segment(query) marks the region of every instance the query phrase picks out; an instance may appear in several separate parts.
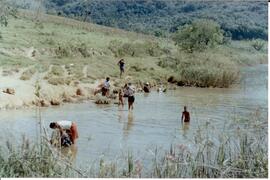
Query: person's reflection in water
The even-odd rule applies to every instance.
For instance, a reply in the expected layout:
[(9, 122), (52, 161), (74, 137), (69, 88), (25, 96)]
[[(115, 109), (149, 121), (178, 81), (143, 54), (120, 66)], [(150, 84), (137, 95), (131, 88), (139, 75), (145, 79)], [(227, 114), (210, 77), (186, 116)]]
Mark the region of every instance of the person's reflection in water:
[(186, 137), (187, 137), (187, 135), (189, 128), (190, 123), (188, 122), (183, 122), (182, 124), (182, 128), (183, 136)]
[(119, 106), (118, 111), (118, 119), (121, 124), (122, 122), (122, 121), (124, 118), (124, 112), (123, 107)]
[(133, 125), (134, 115), (133, 117), (133, 112), (131, 111), (129, 111), (128, 115), (128, 119), (127, 123), (124, 123), (124, 136), (128, 136), (129, 133)]
[(75, 164), (76, 160), (76, 156), (77, 154), (78, 148), (77, 146), (73, 144), (74, 145), (72, 145), (69, 147), (65, 147), (61, 149), (61, 151), (62, 155), (70, 161), (70, 163)]

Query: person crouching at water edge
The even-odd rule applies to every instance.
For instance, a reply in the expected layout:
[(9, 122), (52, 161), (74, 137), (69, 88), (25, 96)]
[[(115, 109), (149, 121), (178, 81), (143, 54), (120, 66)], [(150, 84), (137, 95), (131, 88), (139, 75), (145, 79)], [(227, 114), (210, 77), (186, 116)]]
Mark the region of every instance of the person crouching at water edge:
[(190, 122), (190, 115), (188, 111), (187, 112), (187, 108), (188, 107), (184, 106), (184, 111), (182, 112), (182, 116), (181, 121), (184, 122)]
[(110, 79), (108, 76), (105, 81), (105, 82), (100, 85), (99, 86), (100, 89), (95, 91), (94, 94), (95, 96), (96, 94), (101, 92), (102, 94), (102, 96), (107, 96), (108, 97), (109, 96), (110, 86)]
[(133, 105), (135, 101), (135, 96), (134, 98), (135, 91), (135, 87), (132, 86), (131, 83), (128, 83), (127, 93), (128, 97), (128, 104), (129, 108), (128, 106), (129, 111), (131, 108), (133, 111)]
[[(61, 146), (63, 146), (67, 147), (73, 144), (75, 144), (76, 140), (78, 137), (78, 133), (77, 126), (75, 122), (67, 121), (56, 121), (58, 122), (54, 122), (50, 123), (49, 127), (56, 130), (60, 133), (61, 141)], [(52, 145), (54, 140), (55, 140), (53, 136), (51, 141)]]

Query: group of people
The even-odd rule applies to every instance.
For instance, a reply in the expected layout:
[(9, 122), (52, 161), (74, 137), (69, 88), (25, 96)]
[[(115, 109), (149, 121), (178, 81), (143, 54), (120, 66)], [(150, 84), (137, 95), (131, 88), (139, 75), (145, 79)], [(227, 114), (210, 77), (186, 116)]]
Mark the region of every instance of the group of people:
[[(78, 131), (76, 123), (71, 121), (56, 121), (58, 122), (53, 122), (49, 125), (51, 129), (57, 130), (58, 133), (60, 133), (60, 142), (61, 146), (68, 147), (75, 143), (79, 136), (78, 135)], [(124, 98), (128, 98), (128, 110), (133, 110), (133, 105), (135, 101), (135, 87), (130, 83), (124, 85), (124, 87), (119, 90), (118, 95), (119, 100), (118, 104), (122, 106), (124, 106)], [(94, 94), (96, 94), (101, 92), (102, 96), (109, 96), (110, 86), (110, 79), (111, 78), (107, 77), (104, 82), (100, 85), (100, 89), (94, 92)], [(190, 121), (190, 115), (188, 111), (186, 106), (184, 106), (184, 110), (182, 113), (181, 122), (189, 123)], [(125, 71), (125, 64), (124, 59), (120, 59), (122, 60), (119, 60), (118, 64), (120, 68), (120, 79)], [(144, 91), (146, 92), (150, 92), (150, 87), (148, 82), (144, 86)], [(52, 137), (51, 143), (53, 144), (53, 139)]]

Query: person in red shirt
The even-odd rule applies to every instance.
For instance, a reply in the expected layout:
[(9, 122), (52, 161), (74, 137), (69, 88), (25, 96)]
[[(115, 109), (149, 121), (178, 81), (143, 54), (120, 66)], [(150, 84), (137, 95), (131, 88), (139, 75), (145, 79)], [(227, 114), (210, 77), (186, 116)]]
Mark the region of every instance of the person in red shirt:
[(188, 107), (184, 106), (184, 111), (182, 113), (182, 118), (181, 119), (183, 123), (183, 121), (186, 122), (190, 122), (190, 115), (188, 111), (187, 112), (187, 108)]

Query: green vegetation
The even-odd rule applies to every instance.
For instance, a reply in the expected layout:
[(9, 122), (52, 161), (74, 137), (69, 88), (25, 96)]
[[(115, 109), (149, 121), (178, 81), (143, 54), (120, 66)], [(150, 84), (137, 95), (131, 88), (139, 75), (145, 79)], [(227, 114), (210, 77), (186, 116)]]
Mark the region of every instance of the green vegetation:
[(185, 26), (181, 29), (174, 35), (173, 39), (176, 43), (178, 45), (184, 50), (188, 51), (186, 52), (200, 51), (204, 50), (209, 47), (213, 47), (217, 44), (219, 44), (223, 43), (223, 33), (220, 28), (218, 24), (211, 20), (203, 20), (199, 21), (194, 22), (190, 25)]
[[(84, 1), (80, 0), (46, 0), (43, 7), (51, 14), (73, 18), (98, 24), (132, 31), (160, 36), (166, 36), (177, 31), (179, 27), (200, 19), (210, 19), (218, 23), (228, 36), (231, 36), (233, 40), (251, 39), (255, 39), (259, 38), (267, 40), (267, 1), (197, 1), (151, 0), (142, 0), (138, 1), (122, 0), (107, 1), (97, 0), (88, 0)], [(31, 8), (31, 2), (20, 3), (20, 6), (26, 8)], [(18, 4), (20, 2), (14, 1)]]
[(112, 41), (110, 41), (108, 49), (109, 49), (114, 53), (115, 57), (132, 56), (137, 57), (152, 56), (157, 57), (155, 56), (160, 56), (165, 53), (165, 50), (162, 49), (157, 42), (153, 41), (148, 41), (141, 43), (142, 42), (130, 43), (124, 43), (120, 41), (114, 40)]
[(252, 43), (252, 47), (258, 51), (262, 50), (265, 44), (263, 41), (256, 39), (257, 40), (253, 40)]
[[(166, 83), (170, 76), (175, 77), (175, 81), (178, 85), (204, 87), (228, 87), (239, 79), (239, 67), (245, 65), (251, 65), (267, 62), (267, 54), (266, 47), (256, 43), (255, 50), (253, 41), (228, 41), (225, 43), (218, 25), (212, 21), (197, 21), (175, 34), (175, 40), (181, 47), (177, 46), (173, 40), (166, 38), (158, 38), (115, 29), (108, 28), (64, 18), (42, 14), (39, 22), (44, 28), (36, 27), (36, 21), (31, 12), (24, 11), (20, 11), (17, 18), (10, 17), (9, 21), (9, 25), (1, 30), (3, 38), (0, 44), (0, 62), (1, 66), (15, 66), (18, 68), (26, 67), (30, 65), (34, 66), (38, 72), (44, 74), (43, 78), (53, 85), (68, 85), (75, 81), (83, 83), (93, 82), (97, 79), (102, 79), (109, 75), (119, 85), (128, 81), (139, 84), (146, 81), (156, 84), (160, 82)], [(119, 74), (117, 63), (120, 58), (124, 58), (127, 62), (126, 67), (125, 79), (120, 82), (118, 78)], [(26, 80), (31, 78), (34, 73), (31, 69), (23, 73), (21, 78)], [(195, 30), (187, 34), (186, 31), (193, 26)], [(192, 49), (192, 53), (186, 52), (185, 48)], [(197, 26), (203, 24), (204, 29)], [(202, 37), (199, 42), (197, 41), (198, 37)]]
[(24, 140), (20, 147), (14, 147), (11, 143), (7, 142), (7, 151), (9, 152), (4, 153), (1, 150), (0, 161), (0, 176), (3, 177), (60, 177), (64, 175), (68, 175), (69, 166), (64, 164), (60, 157), (58, 157), (52, 153), (55, 153), (49, 145), (44, 143), (41, 148), (38, 144), (32, 145), (26, 140)]
[(21, 76), (20, 79), (23, 80), (30, 80), (32, 77), (36, 72), (36, 68), (34, 67), (32, 68), (30, 68), (24, 71)]
[(17, 9), (11, 6), (10, 5), (6, 0), (0, 0), (0, 13), (1, 11), (0, 16), (0, 24), (1, 26), (5, 26), (5, 28), (8, 24), (8, 17), (11, 16), (16, 18), (17, 16)]

